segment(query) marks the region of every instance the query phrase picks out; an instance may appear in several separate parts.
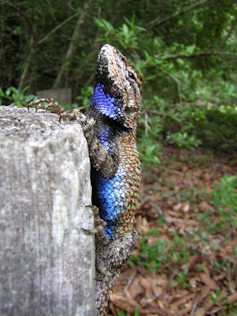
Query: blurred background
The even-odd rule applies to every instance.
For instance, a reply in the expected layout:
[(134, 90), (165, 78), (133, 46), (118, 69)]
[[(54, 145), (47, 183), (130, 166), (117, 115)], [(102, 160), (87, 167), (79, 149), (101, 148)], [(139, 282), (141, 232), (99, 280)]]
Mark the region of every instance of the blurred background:
[(143, 184), (138, 207), (136, 226), (141, 234), (141, 240), (130, 263), (126, 266), (111, 298), (110, 314), (117, 315), (210, 315), (237, 315), (237, 228), (237, 178), (236, 174), (237, 128), (237, 0), (171, 0), (161, 1), (153, 0), (81, 1), (43, 0), (9, 1), (0, 0), (0, 104), (26, 106), (28, 102), (39, 97), (53, 97), (68, 109), (75, 108), (87, 109), (91, 100), (97, 55), (102, 45), (108, 43), (118, 48), (132, 63), (143, 77), (142, 96), (142, 109), (138, 124), (138, 142), (143, 170)]

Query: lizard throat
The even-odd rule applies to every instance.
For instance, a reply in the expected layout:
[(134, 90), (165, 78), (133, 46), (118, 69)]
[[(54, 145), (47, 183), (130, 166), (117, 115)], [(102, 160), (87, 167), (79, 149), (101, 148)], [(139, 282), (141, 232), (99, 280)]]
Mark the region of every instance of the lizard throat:
[(117, 98), (113, 96), (110, 95), (106, 90), (107, 90), (103, 84), (99, 83), (94, 87), (94, 92), (92, 97), (91, 106), (91, 107), (95, 107), (101, 114), (123, 124), (125, 120), (125, 116), (123, 112), (123, 105), (121, 101)]

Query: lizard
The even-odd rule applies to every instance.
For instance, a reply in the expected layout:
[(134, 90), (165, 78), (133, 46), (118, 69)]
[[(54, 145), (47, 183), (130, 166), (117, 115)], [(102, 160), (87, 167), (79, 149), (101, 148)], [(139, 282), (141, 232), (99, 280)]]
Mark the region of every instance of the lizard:
[[(141, 179), (141, 171), (140, 160), (136, 142), (137, 118), (141, 108), (140, 91), (142, 79), (139, 73), (119, 50), (106, 43), (101, 49), (98, 55), (93, 94), (90, 106), (84, 115), (79, 109), (74, 109), (67, 112), (52, 98), (37, 100), (29, 103), (29, 108), (37, 104), (37, 108), (45, 108), (60, 115), (60, 119), (77, 120), (82, 126), (88, 145), (91, 167), (92, 201), (93, 206), (90, 206), (94, 214), (95, 228), (91, 230), (84, 230), (90, 233), (95, 233), (96, 251), (97, 309), (97, 315), (101, 316), (106, 315), (107, 302), (113, 286), (119, 275), (122, 266), (129, 258), (135, 245), (139, 238), (139, 234), (133, 227), (134, 220)], [(41, 102), (46, 102), (46, 105)]]

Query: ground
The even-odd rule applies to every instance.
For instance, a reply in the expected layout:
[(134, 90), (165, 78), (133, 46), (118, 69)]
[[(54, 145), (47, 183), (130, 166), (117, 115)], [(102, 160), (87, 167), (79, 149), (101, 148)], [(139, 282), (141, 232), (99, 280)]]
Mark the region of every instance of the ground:
[(125, 266), (110, 298), (110, 308), (109, 315), (192, 315), (196, 316), (213, 315), (237, 315), (237, 181), (236, 177), (237, 161), (236, 156), (222, 153), (211, 154), (201, 150), (191, 151), (170, 147), (163, 149), (163, 155), (159, 157), (162, 162), (159, 166), (153, 166), (143, 174), (143, 181), (137, 213), (135, 226), (141, 234), (141, 238), (135, 250), (133, 259)]

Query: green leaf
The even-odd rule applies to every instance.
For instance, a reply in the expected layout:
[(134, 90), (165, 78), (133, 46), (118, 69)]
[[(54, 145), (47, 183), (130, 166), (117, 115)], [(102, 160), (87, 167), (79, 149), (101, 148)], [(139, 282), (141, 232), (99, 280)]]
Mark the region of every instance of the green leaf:
[(171, 54), (167, 53), (163, 55), (162, 54), (161, 59), (163, 59), (163, 60), (168, 58), (170, 55)]
[(135, 307), (134, 316), (139, 316), (139, 310), (138, 306)]
[(27, 86), (23, 89), (22, 90), (21, 92), (24, 93), (28, 90), (29, 86)]
[(123, 34), (126, 38), (128, 36), (129, 32), (129, 30), (126, 24), (123, 24), (122, 27)]
[(196, 46), (194, 43), (193, 45), (189, 46), (186, 47), (186, 51), (189, 55), (193, 54), (194, 51)]
[(110, 31), (112, 31), (114, 29), (111, 23), (105, 20), (103, 20), (107, 29)]
[(136, 29), (146, 32), (148, 31), (144, 28), (139, 26), (136, 26)]
[(31, 94), (26, 96), (25, 97), (24, 99), (26, 103), (30, 102), (31, 101), (35, 98), (35, 95)]
[(0, 88), (0, 97), (4, 97), (5, 95), (1, 87)]
[(156, 78), (158, 76), (156, 75), (152, 75), (147, 77), (146, 76), (146, 80), (151, 80)]
[(9, 88), (13, 91), (12, 92), (16, 94), (17, 95), (19, 95), (20, 92), (14, 87)]
[(9, 88), (7, 88), (5, 95), (8, 96), (11, 94), (11, 87)]

